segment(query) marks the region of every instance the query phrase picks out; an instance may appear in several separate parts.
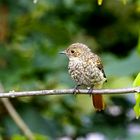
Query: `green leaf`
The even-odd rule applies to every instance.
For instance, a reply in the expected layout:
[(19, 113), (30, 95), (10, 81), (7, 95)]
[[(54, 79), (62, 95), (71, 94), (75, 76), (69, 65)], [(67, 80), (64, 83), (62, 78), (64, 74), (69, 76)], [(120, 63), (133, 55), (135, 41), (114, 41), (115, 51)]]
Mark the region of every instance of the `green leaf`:
[(133, 83), (133, 87), (140, 86), (140, 72), (139, 72)]
[(35, 136), (36, 140), (48, 140), (49, 138), (48, 137), (41, 134), (35, 134)]
[[(136, 103), (134, 107), (134, 111), (136, 115), (137, 120), (140, 116), (140, 93), (135, 93), (135, 97)], [(140, 86), (140, 72), (135, 79), (133, 83), (133, 85), (134, 87), (139, 86)]]
[(98, 5), (102, 5), (103, 1), (104, 0), (98, 0), (97, 3), (98, 1)]
[(18, 134), (16, 134), (12, 136), (12, 140), (26, 140), (26, 137)]
[(125, 5), (127, 2), (127, 0), (122, 0), (123, 4)]

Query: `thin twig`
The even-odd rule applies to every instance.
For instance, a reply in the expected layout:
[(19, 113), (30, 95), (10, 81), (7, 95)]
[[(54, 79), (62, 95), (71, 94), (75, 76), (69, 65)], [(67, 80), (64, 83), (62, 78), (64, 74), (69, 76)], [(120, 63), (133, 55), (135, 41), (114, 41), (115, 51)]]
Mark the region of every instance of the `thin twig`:
[[(17, 125), (27, 138), (27, 139), (31, 140), (35, 140), (34, 136), (30, 129), (29, 128), (25, 123), (18, 113), (13, 106), (8, 98), (2, 98), (0, 99), (7, 110), (9, 114), (14, 121)], [(0, 91), (3, 91), (3, 88), (1, 84), (0, 85)]]
[[(6, 98), (4, 97), (8, 98), (21, 97), (28, 96), (32, 96), (47, 95), (60, 95), (69, 94), (73, 94), (74, 89), (62, 89), (60, 90), (47, 90), (31, 91), (25, 91), (17, 92), (13, 90), (8, 92), (9, 93), (0, 93), (0, 98)], [(93, 90), (92, 93), (87, 92), (90, 91), (85, 89), (80, 89), (78, 90), (78, 94), (122, 94), (135, 93), (140, 92), (140, 87), (134, 87), (132, 88), (128, 88), (112, 89), (107, 89)]]

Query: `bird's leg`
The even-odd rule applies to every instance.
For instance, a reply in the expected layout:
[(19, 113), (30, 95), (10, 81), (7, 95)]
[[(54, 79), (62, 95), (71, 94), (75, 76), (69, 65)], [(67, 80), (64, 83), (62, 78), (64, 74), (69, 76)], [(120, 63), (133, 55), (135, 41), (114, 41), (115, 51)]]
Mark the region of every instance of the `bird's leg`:
[(90, 97), (92, 95), (93, 87), (93, 86), (89, 88), (88, 93), (89, 95), (90, 93)]
[(79, 94), (79, 87), (82, 85), (76, 85), (74, 89), (73, 93), (75, 96), (78, 92)]

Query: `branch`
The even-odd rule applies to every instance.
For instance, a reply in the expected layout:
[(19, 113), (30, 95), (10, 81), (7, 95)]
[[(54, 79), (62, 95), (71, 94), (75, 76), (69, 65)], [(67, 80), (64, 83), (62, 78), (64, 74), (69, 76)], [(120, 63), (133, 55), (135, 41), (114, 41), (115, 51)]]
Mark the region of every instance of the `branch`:
[[(5, 107), (7, 111), (11, 117), (20, 129), (24, 134), (26, 137), (27, 138), (30, 140), (35, 140), (34, 136), (32, 132), (23, 120), (15, 109), (14, 106), (13, 106), (8, 98), (2, 98), (0, 99), (3, 104)], [(3, 88), (1, 82), (0, 85), (0, 91), (3, 91)]]
[[(17, 97), (32, 96), (47, 95), (60, 95), (69, 94), (73, 94), (74, 89), (62, 89), (60, 90), (47, 90), (31, 91), (26, 91), (16, 92), (13, 90), (14, 91), (10, 91), (7, 93), (0, 93), (0, 98), (12, 98)], [(132, 88), (128, 88), (112, 89), (107, 89), (93, 90), (92, 93), (87, 92), (90, 90), (84, 89), (80, 89), (76, 92), (79, 94), (122, 94), (135, 93), (140, 92), (140, 87), (134, 87)]]

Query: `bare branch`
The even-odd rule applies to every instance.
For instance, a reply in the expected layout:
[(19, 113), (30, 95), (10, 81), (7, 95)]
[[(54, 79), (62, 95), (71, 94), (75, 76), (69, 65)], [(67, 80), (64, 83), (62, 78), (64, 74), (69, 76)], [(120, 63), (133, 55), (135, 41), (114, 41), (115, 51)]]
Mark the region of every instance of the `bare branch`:
[[(2, 98), (0, 99), (7, 110), (9, 114), (14, 121), (20, 129), (29, 140), (35, 140), (34, 136), (32, 132), (23, 120), (15, 109), (14, 107), (8, 98)], [(1, 83), (0, 84), (0, 91), (3, 91), (4, 90)]]
[[(10, 91), (7, 93), (0, 93), (0, 98), (6, 98), (4, 97), (8, 98), (21, 97), (28, 96), (32, 96), (47, 95), (60, 95), (69, 94), (73, 94), (74, 89), (63, 89), (59, 90), (60, 89), (56, 90), (47, 90), (31, 91), (26, 91), (16, 92), (13, 90), (14, 91)], [(140, 87), (134, 87), (132, 88), (128, 88), (112, 89), (108, 89), (94, 90), (93, 89), (92, 94), (125, 94), (132, 93), (140, 92)], [(79, 94), (90, 94), (92, 93), (87, 92), (89, 91), (85, 89), (80, 89), (78, 93)]]

